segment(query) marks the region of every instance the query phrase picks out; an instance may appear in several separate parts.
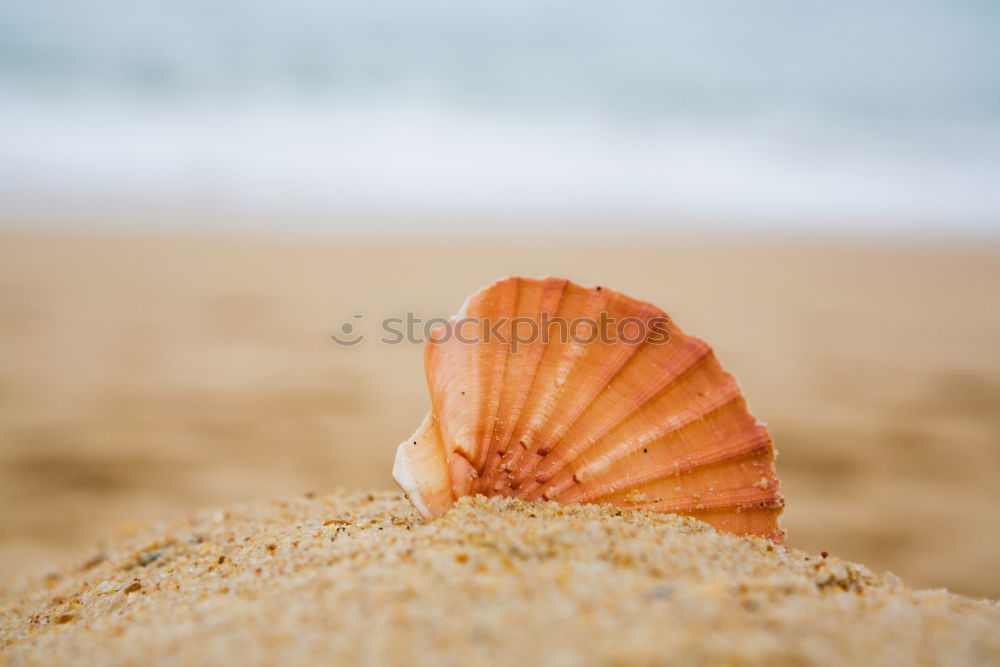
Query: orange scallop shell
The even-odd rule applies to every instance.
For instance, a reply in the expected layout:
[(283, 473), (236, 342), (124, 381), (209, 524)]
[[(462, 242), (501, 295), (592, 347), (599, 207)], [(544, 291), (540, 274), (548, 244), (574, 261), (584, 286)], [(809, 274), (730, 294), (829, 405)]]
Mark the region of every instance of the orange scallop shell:
[(433, 333), (425, 349), (425, 368), (433, 407), (419, 428), (398, 450), (392, 475), (419, 512), (429, 519), (443, 514), (458, 497), (475, 494), (513, 496), (528, 500), (598, 503), (691, 515), (729, 533), (761, 535), (782, 542), (779, 518), (783, 502), (774, 465), (775, 454), (767, 428), (750, 414), (737, 381), (722, 369), (709, 344), (683, 333), (659, 308), (606, 288), (581, 286), (564, 279), (504, 278), (468, 298), (459, 314)]

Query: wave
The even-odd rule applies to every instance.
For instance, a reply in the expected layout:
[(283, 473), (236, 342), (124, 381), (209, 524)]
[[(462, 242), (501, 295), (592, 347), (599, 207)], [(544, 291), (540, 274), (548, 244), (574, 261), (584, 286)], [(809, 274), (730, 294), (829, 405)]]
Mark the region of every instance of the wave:
[(723, 228), (954, 233), (1000, 234), (1000, 40), (1000, 10), (976, 0), (846, 0), (835, 3), (651, 0), (511, 0), (351, 3), (344, 0), (295, 0), (273, 3), (95, 0), (89, 3), (39, 0), (0, 5), (0, 207), (166, 206), (283, 214), (290, 212), (424, 220), (421, 234), (448, 227), (443, 219), (502, 217), (526, 228), (540, 216), (570, 220), (618, 220), (646, 233), (671, 227), (663, 221), (693, 219)]
[(207, 206), (238, 211), (348, 214), (390, 218), (545, 217), (656, 220), (695, 218), (792, 229), (824, 228), (832, 224), (889, 231), (946, 225), (948, 232), (986, 232), (1000, 220), (1000, 140), (985, 127), (978, 135), (967, 127), (901, 144), (861, 134), (831, 133), (827, 125), (792, 116), (754, 124), (669, 122), (627, 124), (600, 116), (564, 113), (509, 113), (399, 101), (374, 104), (269, 102), (260, 100), (237, 105), (109, 104), (103, 100), (69, 106), (8, 98), (0, 101), (0, 126), (18, 129), (0, 145), (0, 200), (9, 206), (39, 203), (70, 206), (105, 204)]

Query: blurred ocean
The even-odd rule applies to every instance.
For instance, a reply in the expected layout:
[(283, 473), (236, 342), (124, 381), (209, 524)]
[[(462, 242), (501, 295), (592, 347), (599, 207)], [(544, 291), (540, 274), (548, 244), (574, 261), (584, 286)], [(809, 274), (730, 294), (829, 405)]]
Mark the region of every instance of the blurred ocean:
[[(497, 0), (246, 1), (218, 0), (7, 0), (0, 4), (0, 210), (106, 207), (220, 210), (240, 213), (366, 216), (380, 231), (403, 231), (407, 220), (420, 220), (421, 233), (447, 233), (456, 220), (501, 218), (528, 229), (531, 220), (588, 220), (616, 219), (646, 235), (692, 221), (720, 229), (1000, 236), (1000, 3), (990, 0), (811, 1)], [(313, 215), (288, 215), (287, 225), (312, 225)]]

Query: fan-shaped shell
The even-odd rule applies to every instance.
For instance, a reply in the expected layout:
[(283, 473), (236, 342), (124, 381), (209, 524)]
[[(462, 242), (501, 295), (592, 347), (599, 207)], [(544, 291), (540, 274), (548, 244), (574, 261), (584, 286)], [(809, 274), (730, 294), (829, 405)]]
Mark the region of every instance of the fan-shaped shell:
[(762, 535), (781, 542), (778, 520), (783, 503), (774, 466), (774, 452), (768, 430), (749, 413), (737, 381), (721, 367), (708, 343), (684, 334), (660, 309), (607, 288), (581, 286), (559, 278), (535, 279), (515, 277), (501, 280), (469, 297), (458, 315), (433, 332), (425, 350), (425, 368), (433, 407), (416, 433), (398, 447), (393, 476), (419, 511), (428, 518), (443, 514), (459, 496), (474, 494), (515, 496), (529, 500), (602, 503), (691, 515), (732, 533)]

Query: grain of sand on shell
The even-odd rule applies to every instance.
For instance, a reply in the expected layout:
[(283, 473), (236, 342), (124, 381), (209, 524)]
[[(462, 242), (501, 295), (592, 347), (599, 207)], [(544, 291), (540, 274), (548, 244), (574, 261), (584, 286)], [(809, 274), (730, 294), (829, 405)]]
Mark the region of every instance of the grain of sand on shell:
[(443, 518), (425, 525), (401, 495), (346, 493), (204, 511), (179, 521), (151, 526), (81, 557), (61, 571), (3, 594), (0, 604), (0, 652), (4, 662), (34, 664), (240, 663), (245, 664), (724, 664), (741, 663), (988, 664), (1000, 661), (1000, 606), (939, 591), (909, 591), (893, 575), (876, 576), (860, 565), (772, 545), (764, 539), (733, 537), (688, 518), (596, 507), (465, 498)]

